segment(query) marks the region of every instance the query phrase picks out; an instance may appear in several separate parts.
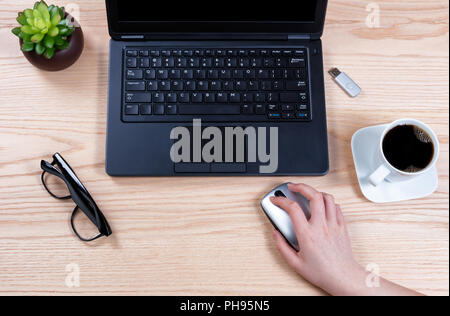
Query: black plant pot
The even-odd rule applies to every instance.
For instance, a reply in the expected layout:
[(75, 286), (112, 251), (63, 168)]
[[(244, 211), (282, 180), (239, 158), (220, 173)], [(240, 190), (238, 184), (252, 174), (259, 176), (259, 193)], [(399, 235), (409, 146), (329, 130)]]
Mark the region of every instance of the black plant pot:
[[(56, 50), (54, 56), (50, 59), (48, 59), (42, 55), (38, 55), (35, 51), (27, 52), (23, 52), (24, 55), (31, 64), (38, 68), (42, 70), (49, 71), (58, 71), (66, 69), (73, 65), (77, 61), (81, 55), (84, 48), (84, 38), (83, 33), (81, 27), (76, 27), (72, 35), (68, 38), (69, 46), (66, 50)], [(24, 41), (20, 40), (21, 47)]]

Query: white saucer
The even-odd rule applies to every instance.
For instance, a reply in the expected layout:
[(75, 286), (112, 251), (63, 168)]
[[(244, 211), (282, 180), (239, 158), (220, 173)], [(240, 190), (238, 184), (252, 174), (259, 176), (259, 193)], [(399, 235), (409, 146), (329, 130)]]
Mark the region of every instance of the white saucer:
[(358, 179), (362, 192), (367, 199), (375, 203), (388, 203), (423, 198), (430, 195), (435, 192), (438, 186), (438, 173), (435, 167), (428, 172), (409, 181), (393, 183), (385, 181), (377, 187), (370, 184), (368, 180), (369, 176), (376, 170), (377, 166), (375, 160), (378, 140), (386, 127), (386, 125), (380, 125), (362, 129), (355, 133), (352, 139), (352, 149), (355, 166)]

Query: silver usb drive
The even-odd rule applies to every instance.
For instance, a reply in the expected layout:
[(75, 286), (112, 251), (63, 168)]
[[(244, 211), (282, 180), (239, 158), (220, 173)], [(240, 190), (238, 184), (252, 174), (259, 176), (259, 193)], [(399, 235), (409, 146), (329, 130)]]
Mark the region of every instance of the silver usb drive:
[(329, 72), (339, 86), (350, 96), (354, 98), (360, 94), (362, 90), (348, 75), (342, 72), (337, 68), (332, 68)]

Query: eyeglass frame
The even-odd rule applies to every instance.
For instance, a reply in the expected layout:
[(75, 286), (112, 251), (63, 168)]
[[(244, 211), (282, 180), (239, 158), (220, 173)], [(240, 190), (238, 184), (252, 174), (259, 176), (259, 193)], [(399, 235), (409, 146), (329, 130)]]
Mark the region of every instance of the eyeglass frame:
[[(53, 162), (49, 163), (43, 160), (41, 162), (41, 168), (43, 172), (41, 176), (41, 180), (44, 187), (49, 194), (56, 199), (61, 200), (67, 200), (72, 199), (76, 206), (73, 211), (70, 220), (72, 229), (75, 234), (81, 241), (90, 242), (98, 239), (103, 236), (107, 237), (111, 235), (112, 231), (104, 215), (100, 210), (92, 197), (70, 166), (59, 153), (53, 154)], [(82, 237), (75, 228), (74, 221), (76, 214), (81, 210), (97, 228), (100, 234), (88, 239)], [(62, 197), (57, 196), (49, 190), (44, 178), (46, 173), (53, 175), (64, 181), (69, 191), (70, 195)]]

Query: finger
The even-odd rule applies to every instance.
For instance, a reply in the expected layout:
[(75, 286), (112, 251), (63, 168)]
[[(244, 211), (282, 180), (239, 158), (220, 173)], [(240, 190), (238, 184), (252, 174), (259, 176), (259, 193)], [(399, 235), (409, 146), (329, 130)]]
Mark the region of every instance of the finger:
[(289, 190), (302, 194), (305, 198), (309, 200), (310, 204), (311, 214), (311, 220), (314, 221), (319, 220), (325, 222), (326, 218), (325, 213), (325, 206), (323, 197), (322, 193), (309, 186), (305, 184), (289, 184)]
[(323, 195), (324, 199), (325, 209), (326, 219), (331, 223), (336, 223), (336, 218), (337, 212), (334, 198), (332, 195), (324, 193)]
[(345, 222), (342, 210), (340, 205), (336, 205), (336, 220), (339, 226), (345, 226)]
[(283, 197), (272, 197), (271, 202), (275, 205), (286, 211), (290, 217), (292, 221), (294, 228), (296, 232), (297, 239), (300, 240), (301, 235), (306, 229), (308, 225), (308, 221), (303, 211), (299, 205), (295, 202)]
[(274, 231), (273, 234), (276, 244), (277, 247), (279, 251), (284, 258), (291, 267), (298, 271), (301, 267), (301, 259), (295, 251), (289, 245), (283, 237), (278, 231)]

